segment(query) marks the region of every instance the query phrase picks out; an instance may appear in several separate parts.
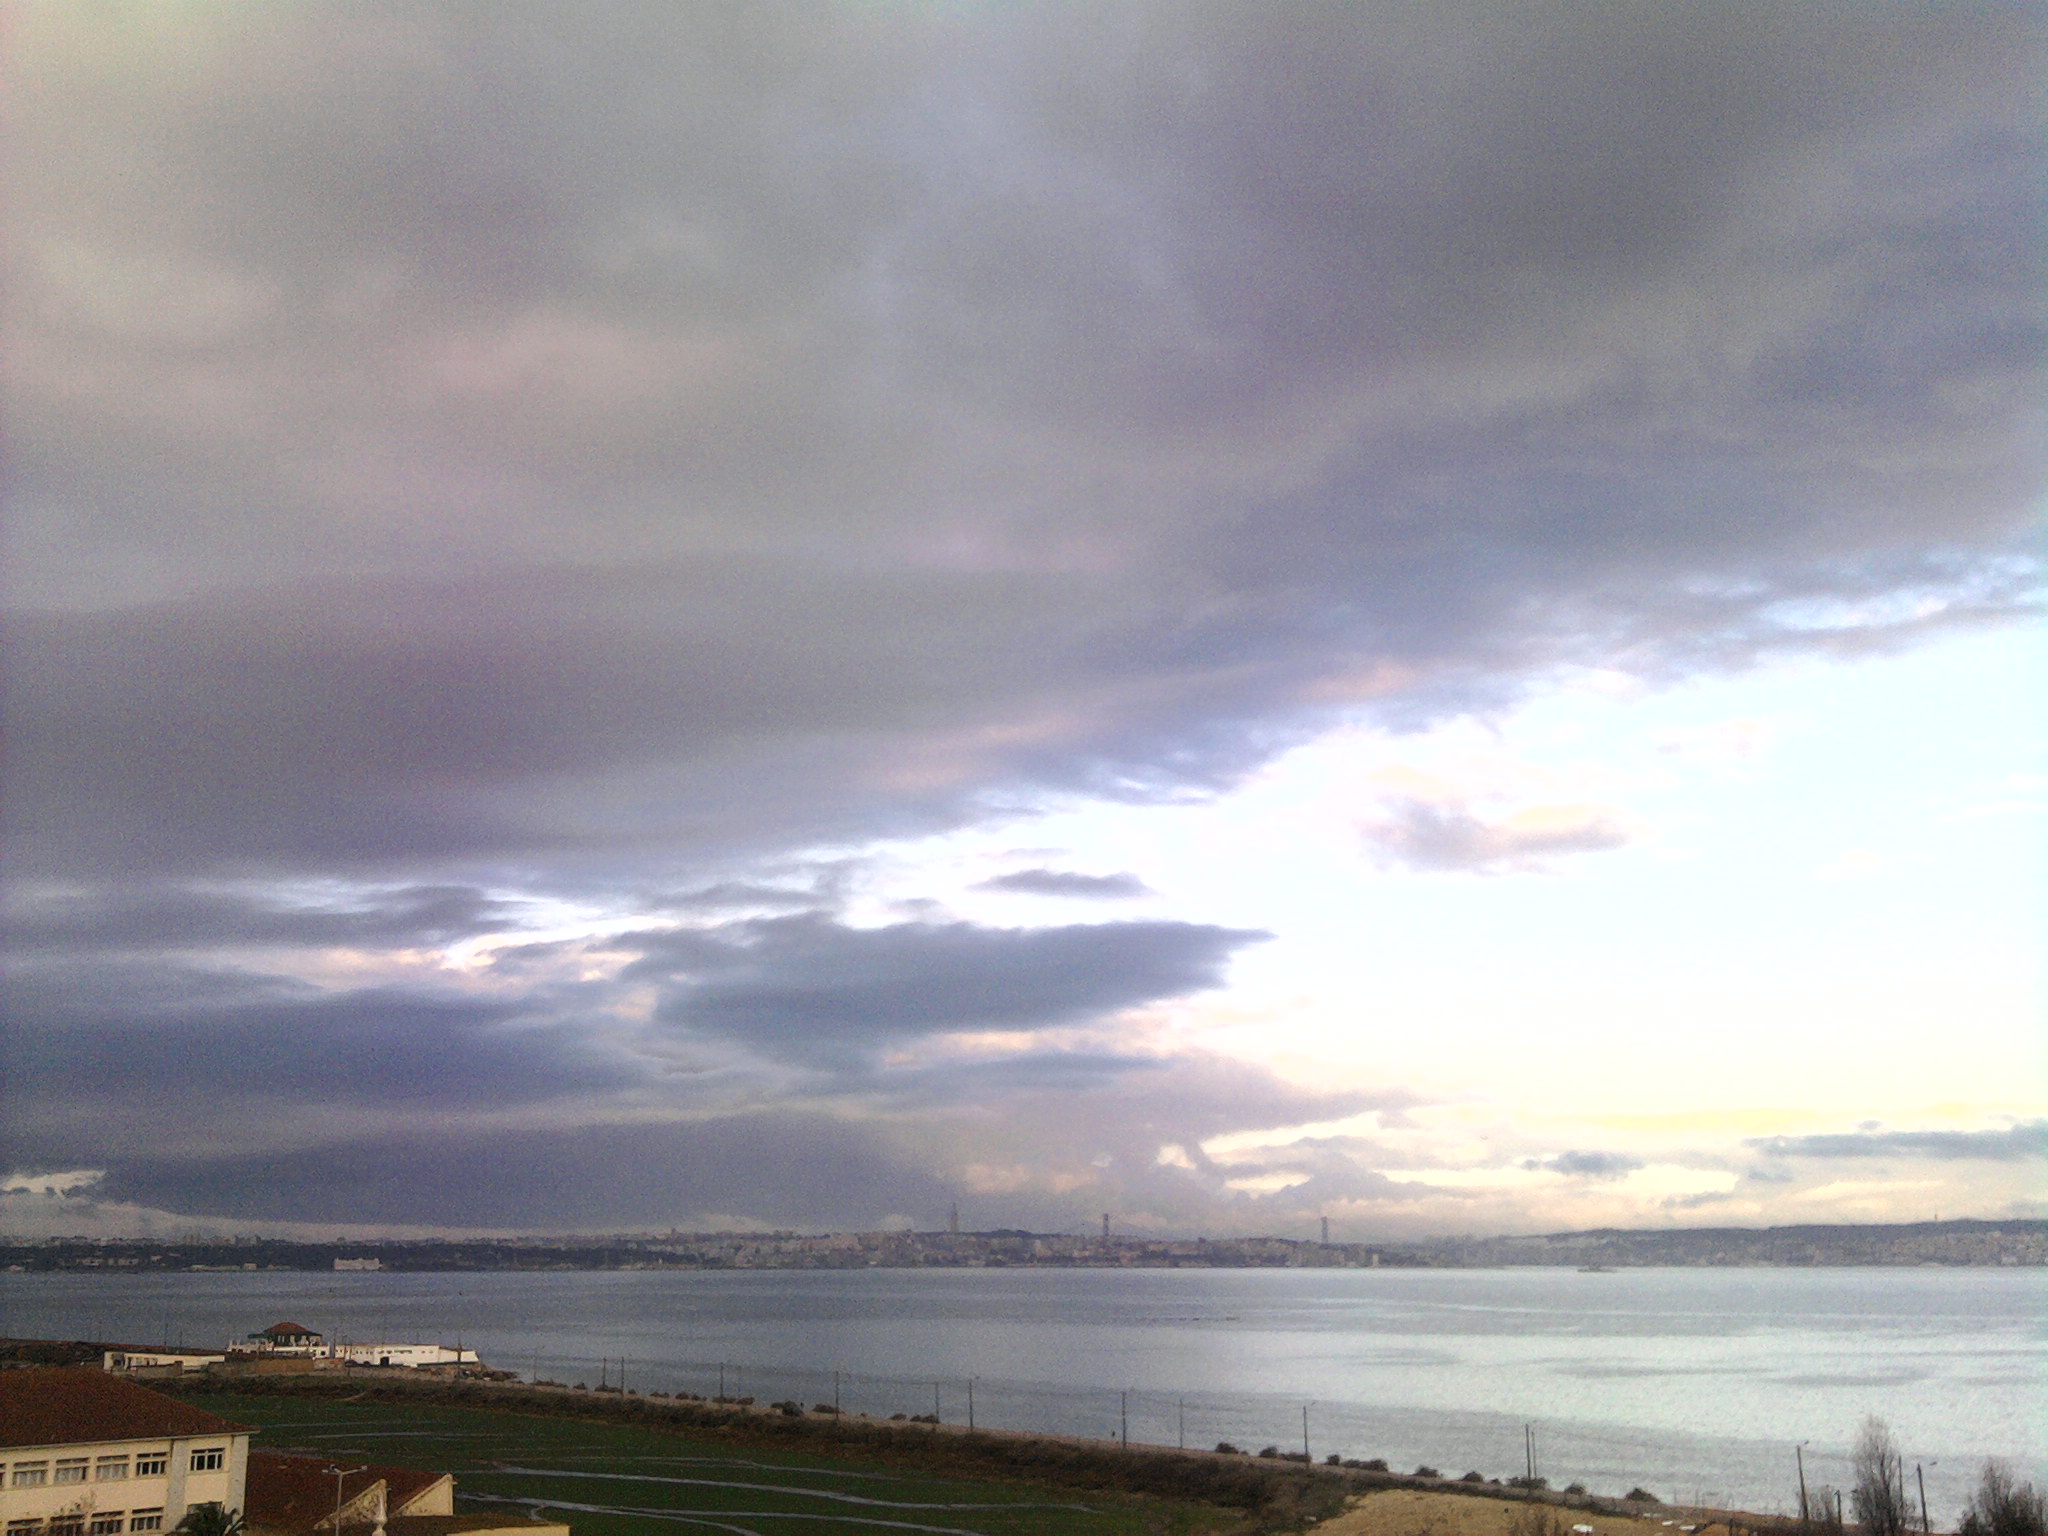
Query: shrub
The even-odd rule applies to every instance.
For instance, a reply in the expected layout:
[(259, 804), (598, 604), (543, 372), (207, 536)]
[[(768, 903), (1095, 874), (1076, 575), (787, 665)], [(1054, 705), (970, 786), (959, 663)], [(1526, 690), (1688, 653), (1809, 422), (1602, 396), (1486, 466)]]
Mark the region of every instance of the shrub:
[(1535, 1491), (1543, 1490), (1548, 1488), (1547, 1479), (1539, 1476), (1524, 1476), (1522, 1477), (1510, 1477), (1507, 1481), (1507, 1486)]
[(1337, 1453), (1331, 1453), (1325, 1457), (1325, 1465), (1332, 1466), (1340, 1466), (1345, 1464), (1343, 1458)]
[(1588, 1491), (1585, 1485), (1579, 1482), (1573, 1482), (1564, 1489), (1565, 1494), (1573, 1496), (1586, 1496)]
[(1658, 1505), (1662, 1502), (1658, 1497), (1646, 1489), (1637, 1486), (1630, 1489), (1624, 1497), (1624, 1501), (1631, 1502)]
[(1484, 1475), (1476, 1470), (1470, 1470), (1458, 1480), (1467, 1483), (1482, 1483), (1486, 1481)]
[(816, 1414), (835, 1415), (840, 1414), (841, 1410), (831, 1404), (819, 1403), (813, 1405), (811, 1411)]
[(1216, 1454), (1233, 1455), (1243, 1454), (1239, 1448), (1227, 1441), (1219, 1441), (1215, 1447)]
[(1866, 1536), (1903, 1536), (1910, 1526), (1903, 1474), (1903, 1458), (1887, 1423), (1873, 1416), (1865, 1418), (1852, 1455), (1855, 1480), (1849, 1495), (1856, 1521)]
[(2016, 1483), (2008, 1466), (1994, 1459), (1985, 1463), (1978, 1488), (1969, 1501), (1958, 1528), (1958, 1536), (2048, 1536), (2048, 1497), (2031, 1483)]
[(1261, 1449), (1257, 1454), (1260, 1458), (1269, 1459), (1277, 1459), (1280, 1455), (1278, 1446), (1270, 1445)]
[(1418, 1478), (1431, 1479), (1439, 1479), (1442, 1475), (1438, 1469), (1424, 1464), (1417, 1467), (1413, 1475)]
[(783, 1400), (770, 1405), (772, 1409), (787, 1417), (801, 1417), (805, 1410), (801, 1404), (793, 1400)]
[(1373, 1458), (1362, 1461), (1359, 1465), (1365, 1470), (1384, 1473), (1389, 1470), (1387, 1461), (1383, 1458)]
[(1526, 1506), (1514, 1512), (1508, 1523), (1508, 1536), (1568, 1536), (1565, 1525), (1551, 1509), (1541, 1506)]

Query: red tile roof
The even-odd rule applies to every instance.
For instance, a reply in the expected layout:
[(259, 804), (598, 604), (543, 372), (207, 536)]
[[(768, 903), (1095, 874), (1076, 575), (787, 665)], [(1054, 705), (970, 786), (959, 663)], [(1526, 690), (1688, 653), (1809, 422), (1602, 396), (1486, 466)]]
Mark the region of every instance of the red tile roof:
[(448, 1474), (385, 1466), (363, 1466), (350, 1457), (305, 1456), (266, 1450), (251, 1450), (245, 1494), (245, 1514), (249, 1524), (271, 1530), (309, 1532), (334, 1514), (337, 1491), (332, 1467), (345, 1468), (339, 1495), (345, 1507), (383, 1481), (389, 1515), (403, 1514), (407, 1505), (449, 1478)]
[(239, 1424), (131, 1382), (96, 1370), (73, 1368), (31, 1368), (0, 1371), (0, 1448), (7, 1448), (253, 1432), (253, 1426)]

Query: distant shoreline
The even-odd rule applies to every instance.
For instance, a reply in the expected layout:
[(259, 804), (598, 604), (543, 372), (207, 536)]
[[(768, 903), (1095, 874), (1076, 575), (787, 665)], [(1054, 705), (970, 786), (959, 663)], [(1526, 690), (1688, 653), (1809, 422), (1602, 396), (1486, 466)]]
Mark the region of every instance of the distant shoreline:
[(279, 1271), (349, 1272), (858, 1270), (863, 1269), (1368, 1269), (1550, 1267), (1602, 1272), (1640, 1268), (2029, 1267), (2048, 1265), (2048, 1219), (1963, 1220), (1941, 1222), (1744, 1228), (1605, 1229), (1523, 1236), (1461, 1237), (1399, 1242), (1328, 1242), (1284, 1237), (1190, 1238), (1031, 1232), (1022, 1230), (835, 1233), (640, 1233), (583, 1236), (305, 1241), (264, 1238), (127, 1239), (57, 1238), (0, 1243), (0, 1272), (135, 1273)]

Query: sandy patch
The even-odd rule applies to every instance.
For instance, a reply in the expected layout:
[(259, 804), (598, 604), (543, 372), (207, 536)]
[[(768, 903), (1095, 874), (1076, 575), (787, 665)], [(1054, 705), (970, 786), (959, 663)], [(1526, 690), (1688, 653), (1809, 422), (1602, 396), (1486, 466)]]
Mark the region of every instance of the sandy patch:
[[(1591, 1527), (1594, 1536), (1681, 1536), (1681, 1524), (1665, 1525), (1671, 1514), (1629, 1517), (1469, 1495), (1414, 1489), (1386, 1489), (1360, 1495), (1345, 1513), (1312, 1528), (1318, 1536), (1515, 1536), (1511, 1527), (1516, 1520), (1548, 1514), (1556, 1518), (1558, 1531), (1569, 1536), (1575, 1527)], [(1729, 1536), (1726, 1525), (1698, 1525), (1697, 1536)]]

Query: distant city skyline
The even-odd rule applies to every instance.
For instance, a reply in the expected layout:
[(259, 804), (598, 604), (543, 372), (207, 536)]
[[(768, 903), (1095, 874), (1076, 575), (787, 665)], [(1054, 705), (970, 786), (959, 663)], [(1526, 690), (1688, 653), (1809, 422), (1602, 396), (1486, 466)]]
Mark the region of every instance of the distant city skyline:
[(1635, 4), (972, 6), (83, 7), (34, 0), (11, 11), (6, 757), (0, 769), (9, 951), (0, 1223), (15, 1234), (380, 1234), (968, 1226), (1171, 1235), (1332, 1231), (1338, 1238), (2048, 1215), (2048, 1039), (2041, 1030), (2047, 645), (2039, 610), (2043, 450), (2042, 18), (2026, 7)]

